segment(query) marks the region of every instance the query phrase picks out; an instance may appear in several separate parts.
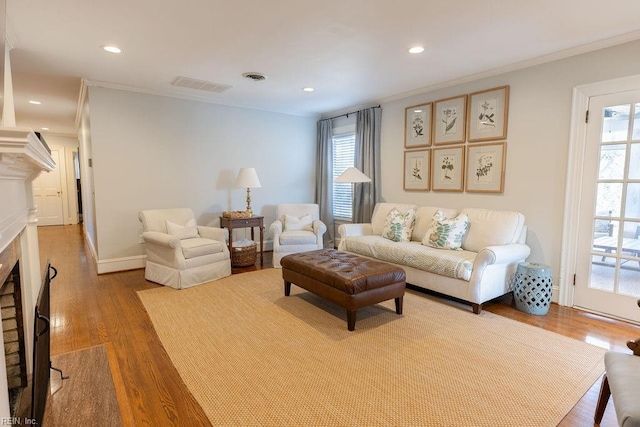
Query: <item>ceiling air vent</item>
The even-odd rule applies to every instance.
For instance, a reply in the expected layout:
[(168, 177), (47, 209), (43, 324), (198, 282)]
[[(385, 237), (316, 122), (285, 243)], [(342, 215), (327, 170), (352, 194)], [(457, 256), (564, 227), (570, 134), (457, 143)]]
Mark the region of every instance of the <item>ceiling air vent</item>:
[(199, 80), (181, 76), (179, 76), (170, 83), (174, 86), (216, 93), (221, 93), (227, 91), (233, 87), (229, 85), (222, 84)]
[(266, 78), (268, 77), (263, 74), (255, 72), (246, 72), (248, 73), (243, 73), (242, 76), (248, 79), (255, 81), (262, 81), (268, 79)]

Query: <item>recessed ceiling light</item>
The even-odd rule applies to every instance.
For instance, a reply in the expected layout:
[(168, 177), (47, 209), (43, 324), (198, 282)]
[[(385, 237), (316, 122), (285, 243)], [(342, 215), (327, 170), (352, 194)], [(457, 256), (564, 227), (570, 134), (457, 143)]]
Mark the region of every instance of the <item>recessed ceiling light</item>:
[(424, 52), (424, 47), (420, 46), (416, 46), (408, 49), (408, 52), (412, 54), (418, 54)]
[(42, 127), (41, 130), (45, 130), (46, 131), (51, 130), (47, 127)]
[(102, 46), (102, 49), (110, 53), (121, 53), (121, 49), (115, 46), (111, 45), (106, 45)]
[(416, 113), (420, 113), (423, 111), (419, 109), (417, 109), (413, 111)]
[(36, 100), (30, 100), (29, 102), (30, 104), (39, 105), (41, 104), (41, 102)]
[(310, 87), (306, 87), (302, 88), (303, 91), (308, 92), (313, 92), (314, 90), (314, 88)]

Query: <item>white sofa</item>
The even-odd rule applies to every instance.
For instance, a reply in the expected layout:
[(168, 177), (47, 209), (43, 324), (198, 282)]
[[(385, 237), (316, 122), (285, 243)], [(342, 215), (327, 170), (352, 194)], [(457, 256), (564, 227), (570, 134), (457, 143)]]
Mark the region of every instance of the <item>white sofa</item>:
[[(396, 264), (405, 270), (407, 283), (471, 303), (474, 313), (480, 313), (483, 303), (512, 291), (515, 272), (518, 263), (523, 261), (530, 255), (530, 248), (525, 244), (526, 232), (523, 215), (517, 212), (470, 208), (459, 210), (434, 207), (420, 207), (410, 204), (378, 203), (373, 212), (371, 223), (361, 224), (342, 224), (338, 230), (340, 237), (339, 250)], [(462, 241), (461, 250), (437, 249), (421, 244), (437, 210), (441, 210), (448, 219), (463, 213), (469, 217), (469, 227)], [(416, 221), (409, 242), (395, 242), (381, 236), (387, 215), (395, 206), (402, 214), (413, 208), (416, 212)]]

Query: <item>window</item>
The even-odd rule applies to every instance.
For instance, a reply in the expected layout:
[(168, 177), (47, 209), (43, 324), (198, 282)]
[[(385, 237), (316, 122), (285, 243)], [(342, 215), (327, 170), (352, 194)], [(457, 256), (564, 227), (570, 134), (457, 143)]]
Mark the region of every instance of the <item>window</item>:
[[(355, 158), (355, 133), (333, 135), (333, 181), (348, 168), (354, 166)], [(338, 219), (352, 219), (353, 185), (350, 183), (333, 183), (333, 216)]]

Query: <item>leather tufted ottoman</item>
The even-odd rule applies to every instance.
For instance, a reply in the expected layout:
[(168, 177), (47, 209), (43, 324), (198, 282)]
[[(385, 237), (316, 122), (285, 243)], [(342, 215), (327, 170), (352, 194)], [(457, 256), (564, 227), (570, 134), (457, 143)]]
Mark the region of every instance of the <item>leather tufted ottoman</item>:
[(406, 276), (402, 268), (386, 263), (331, 249), (318, 250), (288, 255), (281, 260), (285, 296), (289, 296), (292, 283), (306, 290), (331, 301), (347, 309), (348, 330), (355, 330), (356, 312), (360, 308), (394, 298), (395, 302), (396, 314), (402, 314), (402, 307)]

